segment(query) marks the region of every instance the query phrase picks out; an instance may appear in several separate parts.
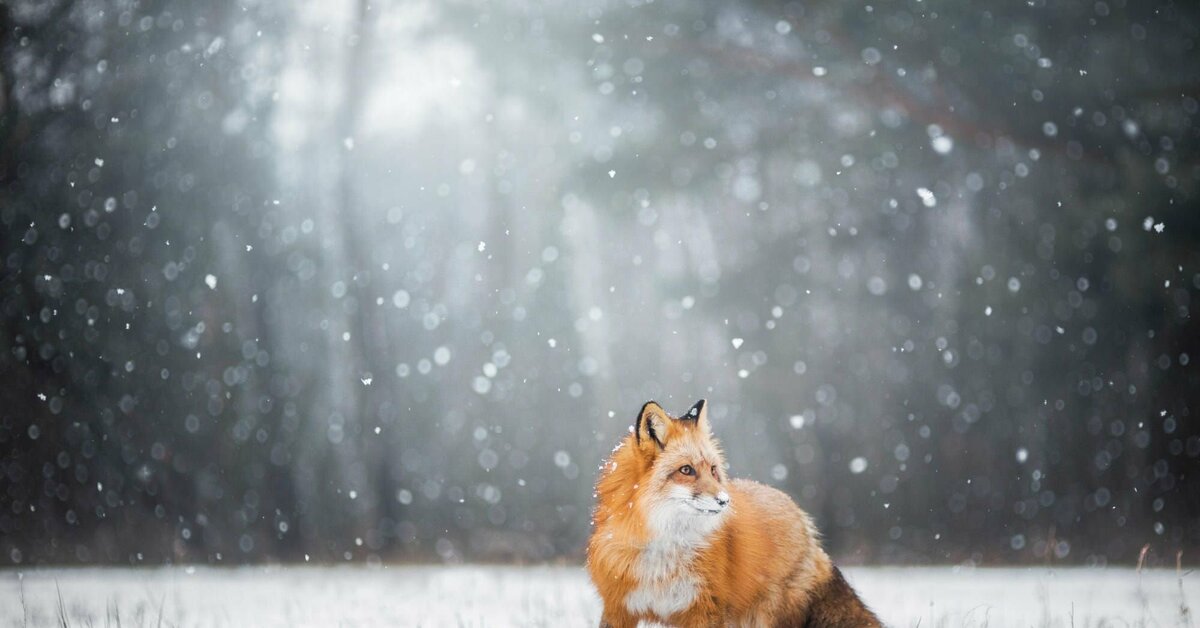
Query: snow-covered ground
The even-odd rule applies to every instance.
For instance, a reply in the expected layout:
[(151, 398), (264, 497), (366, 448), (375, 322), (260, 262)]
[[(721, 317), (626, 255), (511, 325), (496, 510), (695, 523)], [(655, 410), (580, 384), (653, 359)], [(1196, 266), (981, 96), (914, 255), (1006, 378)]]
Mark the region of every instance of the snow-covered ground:
[[(600, 605), (582, 567), (394, 566), (377, 568), (333, 567), (257, 568), (74, 569), (0, 573), (0, 626), (62, 626), (61, 614), (68, 626), (596, 626)], [(1200, 601), (1200, 575), (1184, 573), (1182, 584), (1173, 571), (1148, 571), (1138, 575), (1134, 570), (899, 568), (847, 568), (847, 577), (891, 627), (1086, 627), (1197, 626), (1183, 609)]]

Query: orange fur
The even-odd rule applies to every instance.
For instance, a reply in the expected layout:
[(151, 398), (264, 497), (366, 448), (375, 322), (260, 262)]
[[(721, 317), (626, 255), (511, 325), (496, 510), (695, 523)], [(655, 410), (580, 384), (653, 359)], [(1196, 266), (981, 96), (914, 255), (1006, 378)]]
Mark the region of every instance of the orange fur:
[(703, 400), (681, 418), (671, 417), (654, 402), (647, 403), (638, 417), (636, 430), (620, 443), (603, 466), (596, 487), (597, 502), (587, 554), (589, 573), (605, 604), (601, 626), (634, 627), (642, 620), (681, 626), (879, 626), (878, 620), (862, 605), (820, 546), (812, 520), (782, 492), (748, 480), (730, 480), (725, 474), (723, 454), (709, 430), (706, 405)]

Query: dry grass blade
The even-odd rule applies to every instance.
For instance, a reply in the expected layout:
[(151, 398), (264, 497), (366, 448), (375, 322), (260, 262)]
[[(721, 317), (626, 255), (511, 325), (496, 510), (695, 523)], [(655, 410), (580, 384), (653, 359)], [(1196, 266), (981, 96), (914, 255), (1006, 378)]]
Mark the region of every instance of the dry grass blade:
[(157, 624), (157, 628), (162, 628), (163, 620), (163, 613), (165, 606), (165, 597), (166, 593), (164, 592), (160, 598), (159, 610), (158, 615)]
[(1138, 603), (1141, 615), (1136, 626), (1143, 628), (1147, 625), (1147, 618), (1149, 611), (1149, 599), (1143, 584), (1143, 571), (1148, 553), (1151, 545), (1147, 542), (1140, 550), (1136, 569), (1137, 577), (1137, 587), (1135, 591), (1135, 598)]
[(69, 628), (70, 624), (68, 620), (64, 602), (59, 584), (56, 578), (55, 582), (55, 586), (57, 594), (58, 610), (58, 615), (60, 628)]
[(25, 597), (24, 576), (23, 574), (18, 574), (19, 592), (19, 597), (21, 605), (22, 615), (22, 626), (27, 627), (28, 625), (28, 610)]
[(1176, 556), (1176, 571), (1180, 606), (1179, 610), (1180, 614), (1180, 626), (1189, 627), (1192, 625), (1190, 608), (1187, 603), (1184, 591), (1182, 563), (1183, 550), (1178, 550)]

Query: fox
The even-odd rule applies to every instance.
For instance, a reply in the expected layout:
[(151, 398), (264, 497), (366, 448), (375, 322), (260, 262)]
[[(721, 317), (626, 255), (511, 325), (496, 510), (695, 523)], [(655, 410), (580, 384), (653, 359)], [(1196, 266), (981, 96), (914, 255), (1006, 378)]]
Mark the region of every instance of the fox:
[(671, 416), (655, 400), (644, 403), (629, 434), (622, 439), (602, 465), (595, 487), (596, 503), (586, 552), (588, 573), (603, 602), (600, 628), (633, 628), (643, 622), (685, 627), (733, 626), (827, 628), (882, 628), (881, 622), (853, 590), (822, 547), (813, 520), (783, 492), (750, 480), (728, 478), (723, 452), (710, 427), (706, 400), (701, 399), (682, 416)]

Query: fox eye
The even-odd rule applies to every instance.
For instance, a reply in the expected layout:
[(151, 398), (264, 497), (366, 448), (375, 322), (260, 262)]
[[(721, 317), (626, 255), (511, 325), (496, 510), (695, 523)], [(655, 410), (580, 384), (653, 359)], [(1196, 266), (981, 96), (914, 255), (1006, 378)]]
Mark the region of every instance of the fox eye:
[(679, 468), (679, 472), (687, 476), (691, 476), (695, 474), (694, 468), (690, 465), (684, 465)]
[(714, 477), (718, 477), (717, 467), (718, 466), (714, 465), (711, 468), (711, 473)]

